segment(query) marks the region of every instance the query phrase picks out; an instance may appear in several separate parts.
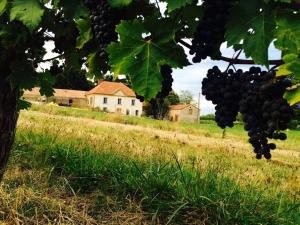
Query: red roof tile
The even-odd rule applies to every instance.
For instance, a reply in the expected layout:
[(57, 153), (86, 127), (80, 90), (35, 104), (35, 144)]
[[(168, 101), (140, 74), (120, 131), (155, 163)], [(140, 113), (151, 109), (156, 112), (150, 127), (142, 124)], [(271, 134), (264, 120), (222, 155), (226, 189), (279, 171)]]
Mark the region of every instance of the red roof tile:
[(121, 91), (126, 95), (130, 97), (136, 97), (134, 91), (122, 83), (105, 81), (101, 81), (100, 84), (88, 92), (87, 91), (87, 95), (95, 94), (110, 95), (114, 95), (116, 92)]
[(186, 108), (187, 107), (192, 106), (198, 109), (198, 107), (191, 104), (179, 104), (177, 105), (171, 105), (170, 108), (172, 110), (181, 110)]

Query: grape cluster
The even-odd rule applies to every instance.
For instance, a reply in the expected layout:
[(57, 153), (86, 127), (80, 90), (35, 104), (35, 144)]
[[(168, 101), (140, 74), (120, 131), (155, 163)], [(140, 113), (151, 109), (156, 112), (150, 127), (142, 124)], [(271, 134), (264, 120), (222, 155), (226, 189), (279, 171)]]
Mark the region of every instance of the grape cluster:
[(238, 114), (239, 108), (239, 102), (241, 98), (242, 91), (241, 87), (244, 82), (243, 70), (239, 70), (235, 72), (231, 69), (226, 72), (222, 73), (216, 66), (209, 70), (208, 71), (207, 78), (204, 78), (202, 84), (202, 94), (206, 96), (206, 99), (212, 101), (212, 103), (216, 105), (215, 109), (216, 109), (215, 119), (218, 125), (223, 129), (227, 126), (232, 128)]
[[(162, 82), (162, 86), (161, 90), (154, 99), (158, 99), (162, 101), (163, 101), (165, 97), (167, 97), (172, 90), (172, 86), (173, 82), (172, 73), (173, 72), (172, 68), (168, 65), (163, 65), (162, 67), (161, 65), (160, 71), (163, 79)], [(138, 99), (142, 102), (145, 100), (143, 96), (141, 96), (136, 93), (136, 98)]]
[(214, 59), (220, 56), (221, 54), (219, 50), (220, 45), (224, 42), (225, 28), (226, 23), (229, 12), (230, 9), (234, 0), (205, 0), (203, 4), (205, 9), (203, 17), (200, 21), (197, 28), (192, 41), (192, 46), (190, 52), (191, 55), (195, 55), (193, 59), (193, 63), (197, 63), (204, 59), (205, 59), (209, 56)]
[(270, 139), (276, 139), (285, 140), (287, 137), (285, 133), (280, 132), (287, 129), (287, 125), (293, 117), (293, 111), (287, 101), (283, 97), (286, 88), (292, 85), (291, 81), (287, 79), (275, 79), (275, 72), (271, 72), (261, 71), (261, 69), (257, 67), (251, 67), (250, 71), (245, 73), (248, 78), (240, 104), (240, 111), (243, 115), (244, 129), (248, 131), (249, 141), (252, 145), (257, 158), (259, 159), (263, 156), (267, 159), (271, 158), (270, 150), (274, 150), (277, 146), (273, 143), (268, 143)]
[(91, 14), (90, 18), (92, 23), (94, 35), (97, 40), (98, 40), (99, 44), (100, 51), (99, 56), (104, 59), (107, 60), (108, 56), (106, 51), (105, 50), (109, 43), (113, 41), (117, 41), (118, 40), (118, 36), (116, 32), (115, 31), (116, 26), (120, 21), (119, 13), (118, 13), (116, 9), (113, 9), (107, 1), (108, 0), (85, 0), (84, 2), (86, 6), (90, 9), (91, 13)]
[(292, 85), (291, 80), (284, 78), (276, 78), (274, 70), (270, 72), (262, 71), (257, 67), (251, 67), (249, 71), (243, 73), (240, 69), (234, 73), (231, 69), (223, 73), (216, 67), (214, 68), (208, 71), (208, 75), (203, 81), (203, 87), (202, 91), (208, 100), (212, 100), (216, 107), (216, 121), (221, 128), (229, 127), (233, 126), (237, 113), (240, 112), (244, 123), (244, 129), (248, 132), (249, 138), (249, 142), (253, 147), (257, 158), (261, 159), (263, 155), (267, 159), (271, 159), (271, 153), (269, 152), (277, 147), (274, 143), (269, 143), (269, 139), (275, 139), (284, 140), (288, 137), (282, 131), (287, 129), (288, 124), (293, 117), (293, 109), (283, 97), (286, 88)]

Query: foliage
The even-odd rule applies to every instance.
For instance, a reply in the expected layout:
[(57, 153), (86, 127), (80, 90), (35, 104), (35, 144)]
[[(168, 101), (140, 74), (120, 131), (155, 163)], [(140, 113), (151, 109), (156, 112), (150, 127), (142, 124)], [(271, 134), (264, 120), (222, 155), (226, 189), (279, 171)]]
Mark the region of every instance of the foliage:
[(56, 75), (56, 81), (54, 85), (54, 88), (68, 89), (79, 90), (88, 91), (92, 89), (96, 85), (91, 81), (87, 80), (86, 75), (87, 72), (85, 70), (81, 70), (79, 71), (70, 69), (68, 70), (64, 70), (63, 73), (61, 73)]
[(146, 116), (151, 117), (155, 119), (159, 119), (162, 120), (167, 118), (170, 108), (170, 103), (168, 100), (168, 98), (164, 99), (154, 99), (149, 102), (146, 103), (144, 107), (144, 111)]
[(193, 96), (191, 92), (187, 90), (182, 90), (184, 91), (181, 91), (179, 96), (180, 100), (180, 103), (186, 104), (190, 104), (192, 102), (193, 98)]
[[(1, 61), (8, 61), (12, 71), (6, 74), (13, 83), (21, 88), (29, 89), (38, 85), (45, 89), (51, 88), (51, 84), (46, 80), (42, 80), (41, 72), (35, 69), (42, 60), (46, 52), (43, 45), (47, 41), (53, 40), (56, 46), (56, 52), (71, 65), (77, 67), (81, 64), (81, 59), (86, 60), (90, 76), (102, 76), (108, 69), (116, 74), (122, 74), (129, 76), (135, 91), (149, 100), (155, 96), (160, 91), (162, 78), (158, 67), (166, 63), (174, 68), (182, 68), (190, 64), (181, 44), (185, 42), (185, 38), (192, 38), (199, 20), (201, 18), (205, 9), (203, 5), (197, 5), (197, 1), (190, 0), (180, 1), (167, 1), (167, 10), (161, 14), (157, 5), (151, 3), (146, 0), (108, 0), (112, 7), (117, 7), (123, 15), (122, 21), (116, 28), (121, 41), (112, 43), (107, 50), (110, 56), (109, 65), (98, 56), (100, 51), (97, 38), (93, 37), (89, 12), (81, 0), (71, 1), (14, 0), (10, 1), (0, 0), (1, 30), (0, 34), (1, 56)], [(275, 40), (275, 47), (282, 51), (284, 63), (277, 74), (288, 75), (293, 78), (299, 78), (299, 59), (300, 33), (299, 0), (292, 1), (258, 0), (253, 1), (241, 0), (234, 2), (229, 14), (226, 29), (225, 39), (229, 46), (244, 50), (246, 56), (253, 59), (254, 63), (269, 66), (268, 47)], [(293, 104), (299, 101), (298, 91), (293, 91), (288, 94), (289, 101)], [(33, 69), (27, 69), (26, 80), (22, 71), (13, 69), (19, 67), (24, 68), (34, 64)], [(38, 39), (42, 44), (36, 44)], [(11, 57), (18, 54), (17, 58)], [(226, 56), (220, 59), (226, 60)]]
[(173, 90), (172, 90), (166, 98), (170, 103), (170, 105), (175, 105), (180, 103), (180, 98), (178, 94)]

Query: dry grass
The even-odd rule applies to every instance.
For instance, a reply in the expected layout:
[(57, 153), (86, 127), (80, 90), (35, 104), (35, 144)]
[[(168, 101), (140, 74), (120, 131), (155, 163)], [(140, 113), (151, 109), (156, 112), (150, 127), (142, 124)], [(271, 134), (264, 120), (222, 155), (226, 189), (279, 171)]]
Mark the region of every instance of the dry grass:
[(227, 139), (209, 137), (199, 134), (189, 135), (181, 131), (160, 130), (146, 127), (106, 123), (89, 119), (65, 117), (34, 112), (22, 112), (18, 127), (16, 144), (5, 179), (0, 188), (0, 223), (9, 224), (168, 224), (230, 224), (298, 224), (297, 217), (299, 210), (300, 175), (299, 170), (299, 152), (292, 149), (288, 151), (275, 151), (273, 161), (255, 160), (250, 148), (244, 141), (229, 135)]

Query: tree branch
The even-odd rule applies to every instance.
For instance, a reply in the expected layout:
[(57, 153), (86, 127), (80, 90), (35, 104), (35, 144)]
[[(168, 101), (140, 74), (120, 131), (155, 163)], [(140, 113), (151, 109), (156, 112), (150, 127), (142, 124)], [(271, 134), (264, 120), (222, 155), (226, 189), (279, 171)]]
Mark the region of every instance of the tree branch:
[(37, 63), (42, 63), (54, 60), (63, 56), (65, 54), (62, 54), (51, 58), (42, 60)]
[[(223, 56), (219, 56), (221, 57), (214, 59), (217, 60), (221, 60), (233, 64), (250, 65), (255, 65), (256, 63), (252, 60), (240, 59), (236, 59), (230, 58)], [(280, 59), (281, 60), (269, 60), (269, 64), (272, 65), (282, 65), (283, 63), (284, 62)], [(186, 47), (190, 49), (191, 47), (191, 45), (183, 40), (181, 39), (177, 41), (179, 43)]]

